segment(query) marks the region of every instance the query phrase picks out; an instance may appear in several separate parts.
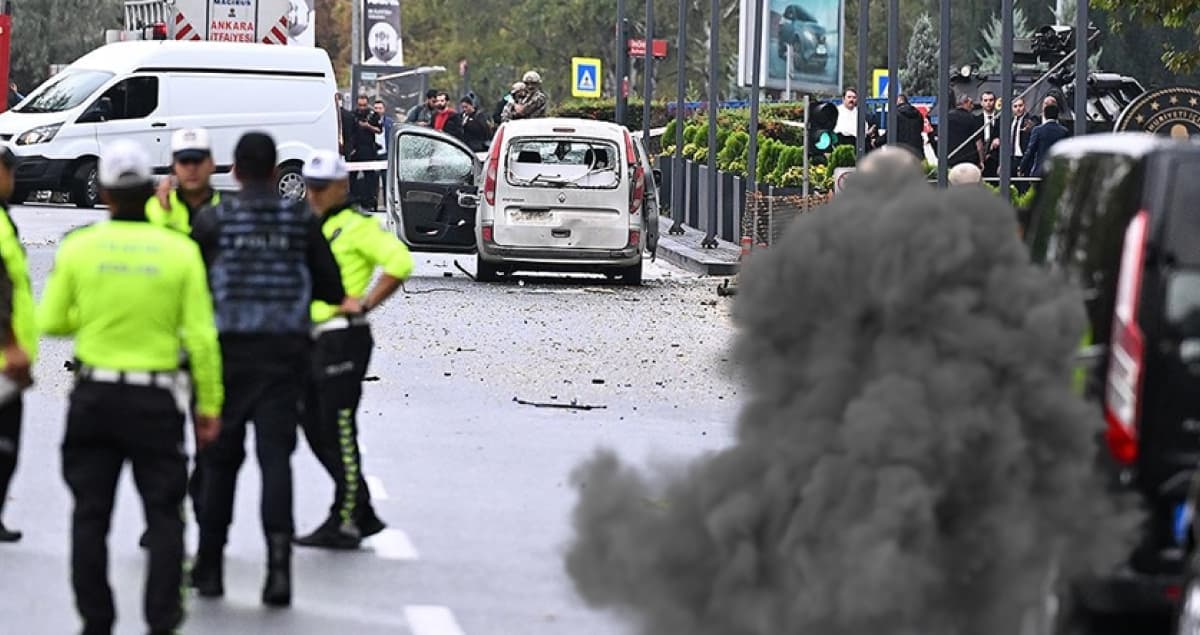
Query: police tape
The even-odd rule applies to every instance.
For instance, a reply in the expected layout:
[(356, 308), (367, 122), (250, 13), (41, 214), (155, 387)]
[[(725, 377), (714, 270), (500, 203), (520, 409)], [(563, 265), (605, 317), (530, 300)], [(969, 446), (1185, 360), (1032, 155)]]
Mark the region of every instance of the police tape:
[[(387, 160), (377, 160), (375, 161), (349, 162), (346, 165), (348, 172), (381, 171), (387, 171)], [(651, 137), (661, 137), (664, 133), (667, 127), (661, 127), (649, 130)], [(480, 160), (485, 160), (487, 152), (477, 153)]]

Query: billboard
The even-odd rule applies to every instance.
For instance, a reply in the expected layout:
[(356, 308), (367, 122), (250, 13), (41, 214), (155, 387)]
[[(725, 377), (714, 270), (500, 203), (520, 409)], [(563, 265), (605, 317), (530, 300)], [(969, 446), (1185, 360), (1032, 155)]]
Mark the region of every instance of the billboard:
[[(792, 91), (814, 94), (839, 94), (842, 88), (843, 68), (844, 0), (741, 0), (739, 35), (739, 84), (750, 87), (753, 70), (753, 34), (756, 11), (764, 11), (762, 54), (760, 75), (762, 87), (778, 90), (787, 89), (789, 73)], [(788, 68), (788, 44), (791, 44), (791, 69)]]
[(401, 13), (400, 0), (365, 0), (362, 15), (363, 19), (362, 32), (363, 40), (361, 44), (362, 58), (361, 63), (370, 66), (403, 66), (403, 56), (401, 30)]

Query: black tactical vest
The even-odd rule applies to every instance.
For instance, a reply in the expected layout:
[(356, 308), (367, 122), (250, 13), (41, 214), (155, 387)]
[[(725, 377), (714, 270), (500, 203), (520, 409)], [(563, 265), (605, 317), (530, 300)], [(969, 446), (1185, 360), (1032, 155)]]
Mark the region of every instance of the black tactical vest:
[(209, 281), (214, 303), (217, 328), (220, 334), (288, 334), (307, 333), (310, 327), (311, 277), (306, 258), (312, 213), (302, 204), (288, 204), (269, 194), (224, 198), (214, 209), (218, 222), (218, 247), (209, 271)]

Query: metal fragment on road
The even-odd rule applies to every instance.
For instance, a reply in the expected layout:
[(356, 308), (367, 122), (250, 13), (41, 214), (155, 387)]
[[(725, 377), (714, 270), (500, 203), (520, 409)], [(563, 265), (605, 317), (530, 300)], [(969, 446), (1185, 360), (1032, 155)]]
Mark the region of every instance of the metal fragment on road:
[(513, 401), (521, 405), (525, 405), (543, 408), (554, 408), (561, 409), (582, 410), (607, 409), (607, 405), (601, 405), (581, 404), (574, 400), (570, 403), (535, 402), (524, 400), (514, 397)]

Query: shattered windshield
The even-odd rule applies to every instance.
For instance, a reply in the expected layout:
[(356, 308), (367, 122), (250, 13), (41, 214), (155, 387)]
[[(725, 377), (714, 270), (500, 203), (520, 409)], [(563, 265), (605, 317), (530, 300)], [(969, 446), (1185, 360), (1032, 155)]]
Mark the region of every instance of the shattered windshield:
[(508, 148), (507, 168), (508, 182), (514, 186), (595, 189), (612, 189), (618, 187), (620, 180), (619, 149), (614, 142), (596, 139), (550, 139), (532, 138), (515, 140)]
[(90, 97), (114, 75), (110, 72), (86, 70), (66, 71), (53, 78), (34, 92), (16, 111), (26, 113), (60, 112), (72, 109)]

